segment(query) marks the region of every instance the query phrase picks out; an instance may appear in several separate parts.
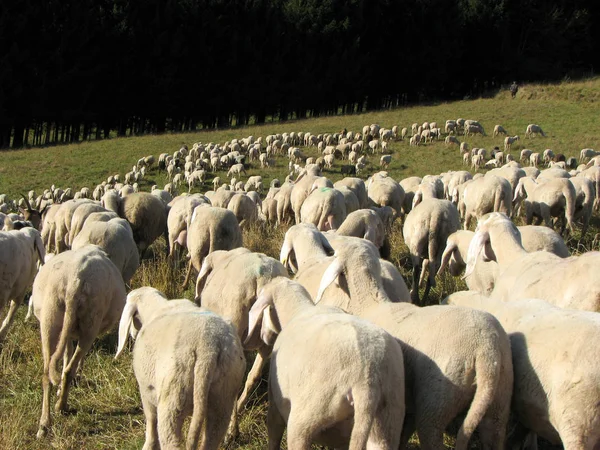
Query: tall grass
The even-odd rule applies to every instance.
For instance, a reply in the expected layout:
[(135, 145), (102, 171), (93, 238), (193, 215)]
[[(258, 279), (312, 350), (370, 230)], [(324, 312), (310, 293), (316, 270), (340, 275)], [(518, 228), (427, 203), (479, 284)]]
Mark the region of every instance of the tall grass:
[[(53, 184), (62, 187), (92, 187), (114, 173), (124, 174), (141, 156), (177, 150), (181, 145), (196, 142), (220, 142), (249, 135), (259, 136), (286, 131), (335, 132), (344, 129), (360, 131), (365, 124), (377, 123), (390, 128), (394, 124), (410, 127), (411, 123), (436, 120), (442, 127), (446, 119), (461, 117), (479, 119), (490, 135), (466, 139), (472, 147), (502, 146), (503, 137), (493, 139), (491, 132), (495, 124), (501, 124), (512, 134), (519, 134), (522, 138), (513, 148), (513, 155), (526, 146), (540, 152), (549, 147), (557, 153), (576, 156), (583, 147), (600, 147), (600, 107), (596, 99), (600, 90), (600, 78), (579, 83), (523, 86), (513, 101), (504, 91), (491, 99), (480, 99), (339, 117), (330, 117), (222, 131), (127, 138), (50, 148), (5, 152), (0, 169), (0, 191), (14, 197), (31, 189), (39, 191)], [(22, 308), (0, 352), (0, 449), (39, 449), (51, 447), (63, 449), (134, 449), (143, 446), (145, 425), (136, 381), (132, 372), (129, 351), (115, 362), (116, 337), (113, 333), (99, 339), (88, 356), (80, 379), (71, 392), (69, 402), (73, 412), (62, 416), (55, 415), (50, 437), (39, 442), (35, 438), (41, 406), (41, 377), (42, 367), (39, 332), (36, 321), (23, 323), (25, 312)], [(464, 167), (458, 149), (438, 142), (415, 148), (402, 141), (392, 143), (393, 160), (389, 173), (398, 179), (413, 175), (433, 174)], [(165, 243), (161, 237), (153, 247), (132, 280), (131, 288), (150, 285), (164, 291), (169, 298), (193, 298), (193, 285), (184, 291), (181, 287), (188, 261), (182, 257), (175, 266), (165, 256)], [(266, 449), (266, 379), (262, 380), (241, 415), (240, 435), (233, 448)], [(254, 225), (244, 229), (244, 244), (250, 249), (278, 259), (286, 227)], [(400, 223), (395, 223), (390, 238), (390, 259), (400, 270), (410, 286), (412, 269), (408, 252), (402, 238)], [(437, 278), (437, 286), (431, 291), (429, 303), (437, 303), (447, 294), (465, 288), (464, 282), (446, 274)], [(578, 252), (599, 248), (594, 236), (600, 228), (595, 215), (590, 233), (582, 239), (576, 234), (570, 242), (572, 249)], [(262, 174), (267, 185), (273, 178), (284, 179), (288, 171), (287, 158), (278, 158), (275, 168), (264, 170), (254, 166), (247, 175)], [(523, 139), (527, 123), (539, 123), (548, 134), (547, 138)], [(142, 188), (148, 190), (153, 183), (162, 186), (168, 179), (154, 168), (143, 182)], [(324, 174), (334, 181), (340, 178), (339, 163)], [(378, 155), (370, 158), (372, 163), (364, 177), (377, 170)], [(316, 149), (302, 149), (309, 157), (317, 154)], [(210, 189), (210, 179), (200, 190)], [(214, 174), (226, 180), (224, 171)], [(453, 443), (449, 437), (445, 444), (450, 448)], [(413, 440), (410, 445), (418, 448), (418, 440)]]

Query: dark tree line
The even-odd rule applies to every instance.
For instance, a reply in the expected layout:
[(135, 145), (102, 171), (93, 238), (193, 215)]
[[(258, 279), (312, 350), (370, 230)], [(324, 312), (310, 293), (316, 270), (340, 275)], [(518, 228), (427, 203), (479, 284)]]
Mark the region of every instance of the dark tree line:
[(279, 120), (376, 109), (431, 99), (450, 99), (479, 94), (513, 81), (556, 80), (568, 75), (591, 74), (600, 54), (600, 27), (594, 25), (600, 17), (600, 2), (594, 0), (146, 0), (1, 0), (0, 5), (0, 148), (40, 145), (107, 138), (115, 131), (119, 136), (189, 130), (264, 122), (268, 118)]

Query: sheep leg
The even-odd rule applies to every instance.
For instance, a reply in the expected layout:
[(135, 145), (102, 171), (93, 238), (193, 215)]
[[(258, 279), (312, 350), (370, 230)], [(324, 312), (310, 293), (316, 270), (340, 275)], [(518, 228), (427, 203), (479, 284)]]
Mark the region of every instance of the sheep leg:
[(192, 268), (192, 262), (191, 257), (188, 265), (188, 269), (186, 273), (186, 276), (183, 283), (182, 288), (183, 289), (185, 290), (187, 288), (191, 274)]
[[(183, 413), (183, 404), (179, 404), (185, 397), (185, 392), (183, 392), (183, 386), (178, 386), (158, 394), (157, 417), (159, 445), (161, 449), (184, 449), (184, 443), (182, 437), (182, 429), (184, 418)], [(167, 381), (163, 379), (162, 386), (174, 386), (175, 380), (172, 379)]]
[(142, 450), (158, 450), (159, 448), (157, 422), (157, 413), (155, 405), (150, 402), (145, 396), (142, 396), (142, 404), (146, 422), (145, 441), (144, 445)]
[(50, 416), (50, 389), (51, 387), (49, 375), (49, 357), (47, 362), (45, 360), (44, 367), (44, 372), (42, 378), (42, 388), (43, 392), (42, 413), (40, 418), (38, 431), (36, 437), (40, 439), (46, 436), (51, 423)]
[(268, 436), (269, 450), (280, 450), (282, 438), (286, 427), (286, 422), (277, 409), (270, 398), (267, 416), (267, 424)]
[[(91, 348), (94, 338), (91, 336), (79, 338), (80, 339), (74, 353), (66, 367), (64, 367), (61, 379), (60, 391), (58, 395), (58, 399), (55, 405), (55, 411), (58, 412), (65, 411), (67, 406), (67, 401), (69, 389), (76, 369), (80, 362)], [(64, 352), (68, 351), (69, 346), (68, 345)], [(97, 332), (92, 335), (96, 336)]]
[(0, 328), (0, 342), (4, 341), (9, 328), (13, 321), (19, 304), (13, 300), (11, 300), (8, 312)]
[(419, 282), (421, 270), (421, 263), (420, 258), (415, 259), (417, 260), (413, 259), (413, 283), (412, 288), (410, 293), (411, 295), (411, 300), (413, 304), (418, 305), (419, 303)]
[(417, 431), (421, 448), (423, 450), (441, 450), (445, 449), (443, 442), (443, 430), (436, 427), (430, 424), (424, 424), (419, 426)]
[[(208, 403), (210, 406), (210, 413), (205, 416), (205, 432), (200, 446), (200, 450), (218, 450), (220, 444), (227, 431), (230, 417), (235, 404), (235, 397), (237, 390), (231, 392), (232, 396), (228, 393), (224, 396), (225, 388), (220, 385), (216, 390), (208, 392)], [(233, 400), (231, 402), (228, 400), (224, 401), (224, 397)], [(195, 447), (190, 447), (188, 441), (188, 449), (195, 449)]]
[(252, 367), (247, 377), (243, 392), (242, 393), (237, 402), (237, 411), (241, 410), (245, 405), (247, 401), (251, 391), (258, 383), (261, 377), (264, 365), (270, 354), (273, 347), (261, 347), (257, 353)]
[(313, 428), (315, 423), (311, 411), (303, 412), (298, 410), (301, 408), (292, 406), (288, 420), (288, 430), (287, 434), (288, 450), (310, 450), (311, 448), (312, 435), (314, 432)]

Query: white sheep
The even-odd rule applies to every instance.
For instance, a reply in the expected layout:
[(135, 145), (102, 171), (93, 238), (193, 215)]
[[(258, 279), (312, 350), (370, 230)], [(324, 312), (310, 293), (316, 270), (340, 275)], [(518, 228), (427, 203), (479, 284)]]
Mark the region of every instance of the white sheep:
[[(496, 316), (510, 337), (515, 376), (512, 404), (513, 413), (522, 426), (556, 445), (562, 444), (565, 449), (578, 448), (596, 448), (600, 442), (600, 391), (597, 386), (600, 379), (600, 366), (595, 352), (600, 336), (600, 323), (596, 313), (564, 310), (537, 299), (512, 300), (504, 302), (484, 297), (472, 292), (457, 292), (446, 299), (444, 303), (486, 311)], [(556, 369), (564, 366), (573, 367), (573, 371), (562, 371)], [(533, 447), (537, 447), (537, 436), (533, 435)]]
[(387, 169), (389, 166), (392, 160), (392, 155), (382, 155), (380, 159), (380, 167), (383, 169)]
[(143, 448), (183, 448), (182, 429), (185, 418), (191, 416), (187, 439), (187, 448), (196, 449), (202, 441), (202, 448), (216, 450), (223, 441), (245, 370), (245, 360), (240, 340), (231, 324), (215, 314), (197, 307), (188, 300), (167, 300), (165, 296), (154, 288), (142, 287), (129, 293), (119, 326), (119, 340), (116, 358), (123, 351), (130, 329), (136, 340), (133, 351), (133, 368), (140, 390), (146, 423), (146, 440)]
[(0, 310), (3, 310), (10, 301), (9, 309), (0, 329), (0, 343), (4, 340), (13, 320), (18, 308), (22, 303), (26, 294), (34, 280), (37, 273), (37, 263), (44, 264), (45, 256), (45, 250), (39, 230), (30, 227), (26, 227), (19, 230), (0, 232)]
[(540, 158), (541, 160), (540, 153), (538, 152), (533, 152), (535, 153), (531, 153), (529, 157), (530, 166), (537, 167), (540, 163)]
[(452, 135), (448, 135), (445, 139), (445, 143), (447, 147), (448, 146), (454, 144), (460, 146), (461, 144), (457, 137), (456, 137)]
[[(126, 293), (122, 277), (118, 270), (105, 253), (96, 245), (87, 245), (79, 250), (64, 252), (53, 257), (41, 268), (33, 284), (32, 300), (35, 315), (40, 323), (43, 364), (42, 386), (43, 392), (42, 412), (39, 424), (38, 438), (45, 437), (51, 424), (50, 411), (50, 385), (59, 386), (58, 399), (54, 409), (64, 412), (67, 408), (67, 399), (71, 383), (79, 366), (98, 335), (109, 330), (117, 323), (125, 303)], [(64, 358), (62, 376), (58, 365)], [(72, 340), (78, 340), (74, 349)]]
[(585, 148), (580, 151), (580, 164), (584, 163), (589, 159), (600, 155), (600, 152), (598, 152), (590, 148)]
[(500, 274), (490, 297), (508, 301), (513, 299), (540, 298), (562, 308), (600, 311), (600, 287), (594, 282), (600, 258), (600, 252), (586, 252), (579, 256), (563, 259), (546, 251), (527, 253), (523, 248), (518, 230), (506, 215), (499, 213), (493, 213), (479, 223), (468, 251), (466, 277), (473, 271), (479, 255), (483, 250), (485, 256), (498, 262)]
[(492, 174), (488, 174), (481, 178), (475, 179), (465, 186), (462, 199), (465, 205), (465, 210), (464, 229), (468, 231), (472, 218), (478, 219), (489, 212), (496, 211), (500, 211), (510, 215), (512, 207), (512, 189), (510, 184), (505, 178)]
[(406, 217), (403, 229), (403, 235), (410, 252), (413, 269), (413, 286), (411, 292), (412, 303), (419, 304), (419, 284), (423, 265), (427, 264), (429, 268), (429, 274), (423, 299), (427, 299), (431, 287), (435, 287), (435, 277), (445, 243), (448, 236), (457, 230), (460, 226), (457, 208), (450, 201), (433, 198), (429, 198), (424, 200), (415, 207), (411, 211)]
[(506, 136), (504, 140), (504, 148), (505, 152), (509, 152), (511, 149), (512, 144), (518, 140), (519, 140), (519, 136), (517, 135), (513, 136)]
[(539, 125), (535, 124), (529, 124), (526, 129), (525, 137), (527, 138), (531, 138), (539, 134), (544, 137), (546, 136), (542, 129)]
[(287, 424), (288, 448), (307, 449), (312, 442), (355, 450), (367, 448), (398, 448), (404, 419), (404, 370), (402, 350), (397, 340), (375, 325), (333, 308), (314, 305), (308, 293), (302, 286), (286, 278), (278, 277), (263, 289), (250, 311), (248, 335), (259, 329), (265, 343), (272, 343), (271, 335), (279, 331), (275, 324), (279, 323), (281, 330), (275, 342), (271, 359), (269, 381), (269, 409), (268, 414), (269, 448), (278, 449)]
[[(513, 374), (509, 340), (501, 326), (490, 314), (471, 311), (465, 308), (456, 308), (451, 311), (441, 306), (419, 307), (406, 303), (391, 303), (382, 288), (376, 251), (372, 245), (365, 245), (363, 240), (354, 238), (354, 242), (336, 249), (336, 254), (324, 273), (315, 300), (319, 305), (341, 307), (349, 313), (365, 318), (380, 326), (400, 341), (405, 355), (406, 387), (408, 393), (406, 408), (407, 412), (402, 441), (406, 442), (416, 428), (422, 448), (442, 448), (444, 431), (449, 423), (454, 421), (459, 411), (468, 410), (457, 436), (456, 449), (465, 450), (473, 432), (480, 422), (480, 438), (486, 447), (496, 444), (501, 448), (504, 439), (509, 413)], [(339, 288), (332, 289), (336, 280), (344, 287), (342, 296), (338, 296)], [(429, 326), (435, 323), (434, 332)]]
[(505, 129), (500, 125), (495, 125), (493, 133), (493, 137), (495, 137), (501, 134), (507, 136), (507, 133)]

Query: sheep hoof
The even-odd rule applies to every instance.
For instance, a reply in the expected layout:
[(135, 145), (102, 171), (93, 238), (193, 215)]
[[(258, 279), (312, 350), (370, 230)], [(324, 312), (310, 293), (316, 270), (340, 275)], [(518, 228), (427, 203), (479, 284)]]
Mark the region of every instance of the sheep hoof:
[(48, 430), (46, 426), (40, 425), (40, 426), (36, 435), (37, 439), (42, 439), (46, 437), (48, 433)]

